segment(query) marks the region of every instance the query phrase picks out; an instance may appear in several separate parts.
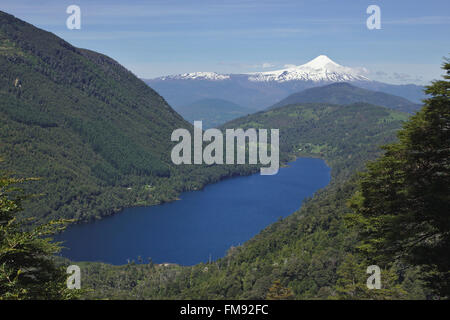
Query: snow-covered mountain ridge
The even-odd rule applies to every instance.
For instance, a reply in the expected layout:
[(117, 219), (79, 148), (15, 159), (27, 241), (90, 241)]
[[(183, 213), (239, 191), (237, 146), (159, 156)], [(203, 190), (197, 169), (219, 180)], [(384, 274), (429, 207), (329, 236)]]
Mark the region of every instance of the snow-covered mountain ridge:
[[(249, 81), (258, 82), (269, 82), (273, 81), (277, 82), (298, 81), (329, 82), (358, 81), (369, 81), (369, 79), (363, 75), (365, 69), (358, 69), (342, 66), (333, 61), (325, 55), (321, 55), (303, 65), (289, 67), (284, 69), (264, 72), (258, 72), (239, 75), (239, 76), (246, 75)], [(158, 80), (172, 80), (176, 79), (181, 80), (208, 80), (217, 81), (230, 79), (233, 75), (231, 74), (219, 74), (215, 72), (194, 72), (167, 76), (158, 78)]]
[(163, 80), (182, 79), (187, 80), (185, 79), (200, 80), (223, 80), (228, 79), (231, 77), (229, 75), (225, 75), (219, 74), (215, 72), (194, 72), (190, 73), (185, 73), (183, 74), (164, 76), (157, 79)]

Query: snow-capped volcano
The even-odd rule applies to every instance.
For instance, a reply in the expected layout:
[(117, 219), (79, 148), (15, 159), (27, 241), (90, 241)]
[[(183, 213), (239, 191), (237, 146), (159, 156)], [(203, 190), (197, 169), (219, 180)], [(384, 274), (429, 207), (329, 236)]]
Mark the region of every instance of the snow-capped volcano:
[(355, 69), (348, 67), (341, 66), (333, 61), (325, 55), (319, 55), (319, 56), (305, 64), (298, 66), (293, 66), (285, 69), (265, 72), (258, 72), (249, 74), (249, 80), (252, 81), (266, 82), (271, 81), (282, 82), (298, 80), (303, 81), (312, 81), (316, 82), (325, 81), (337, 82), (348, 81), (368, 81), (369, 79), (362, 75), (362, 70)]

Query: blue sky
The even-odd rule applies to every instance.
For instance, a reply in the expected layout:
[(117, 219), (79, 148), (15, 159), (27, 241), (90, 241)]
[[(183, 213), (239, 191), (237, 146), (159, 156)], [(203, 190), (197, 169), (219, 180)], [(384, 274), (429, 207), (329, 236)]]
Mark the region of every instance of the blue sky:
[[(450, 0), (411, 1), (393, 0), (386, 1), (340, 0), (327, 1), (275, 0), (224, 0), (220, 1), (182, 0), (147, 1), (139, 0), (117, 1), (95, 0), (7, 0), (0, 0), (0, 9), (37, 26), (54, 33), (76, 46), (90, 49), (109, 55), (141, 77), (148, 78), (164, 75), (198, 71), (215, 71), (221, 73), (233, 73), (263, 71), (279, 69), (288, 64), (303, 64), (320, 54), (325, 54), (338, 63), (346, 66), (367, 68), (371, 79), (394, 83), (424, 83), (440, 77), (442, 57), (450, 55)], [(66, 8), (73, 3), (81, 7), (81, 30), (66, 29)], [(372, 4), (378, 5), (381, 10), (381, 30), (368, 30), (366, 26), (366, 8)]]

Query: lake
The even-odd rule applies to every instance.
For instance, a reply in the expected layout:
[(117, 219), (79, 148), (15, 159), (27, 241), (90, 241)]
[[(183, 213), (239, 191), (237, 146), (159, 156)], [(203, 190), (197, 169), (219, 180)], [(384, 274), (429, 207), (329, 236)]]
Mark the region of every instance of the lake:
[(140, 255), (146, 262), (149, 257), (156, 263), (175, 263), (183, 265), (191, 265), (223, 257), (231, 246), (240, 245), (280, 218), (290, 215), (300, 207), (304, 199), (311, 196), (319, 189), (327, 185), (330, 180), (330, 170), (322, 159), (300, 158), (279, 170), (278, 175), (264, 176), (258, 173), (250, 176), (231, 178), (206, 186), (203, 190), (182, 193), (179, 201), (153, 206), (128, 208), (119, 213), (95, 222), (70, 226), (66, 231), (56, 237), (57, 241), (64, 241), (65, 248), (60, 255), (75, 261), (99, 261), (117, 265), (126, 264), (128, 260), (136, 260)]

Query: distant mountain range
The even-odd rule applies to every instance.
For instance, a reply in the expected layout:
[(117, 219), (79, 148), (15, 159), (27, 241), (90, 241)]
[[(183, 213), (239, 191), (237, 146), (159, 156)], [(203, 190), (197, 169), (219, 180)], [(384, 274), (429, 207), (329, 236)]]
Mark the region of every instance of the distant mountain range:
[(382, 92), (363, 89), (344, 82), (340, 82), (324, 86), (307, 89), (289, 96), (275, 104), (270, 108), (274, 108), (292, 104), (311, 103), (329, 103), (341, 105), (346, 105), (360, 102), (369, 103), (375, 105), (388, 107), (389, 108), (395, 110), (411, 113), (420, 109), (421, 105), (412, 102), (404, 98), (386, 93)]
[(394, 85), (370, 80), (364, 74), (364, 69), (351, 68), (340, 65), (324, 55), (320, 55), (307, 63), (299, 66), (294, 66), (284, 69), (272, 71), (243, 74), (220, 74), (213, 72), (198, 72), (179, 74), (143, 80), (157, 91), (172, 105), (176, 108), (207, 98), (222, 99), (256, 110), (262, 110), (278, 102), (291, 94), (307, 89), (338, 82), (348, 82), (355, 86), (366, 89), (384, 92), (408, 99), (414, 103), (418, 103), (424, 98), (423, 87), (414, 84), (402, 85)]
[(183, 116), (183, 118), (191, 123), (196, 120), (203, 120), (203, 129), (208, 128), (217, 127), (233, 119), (253, 113), (255, 110), (243, 107), (229, 101), (221, 99), (203, 99), (194, 102), (188, 105), (175, 108), (175, 110)]

